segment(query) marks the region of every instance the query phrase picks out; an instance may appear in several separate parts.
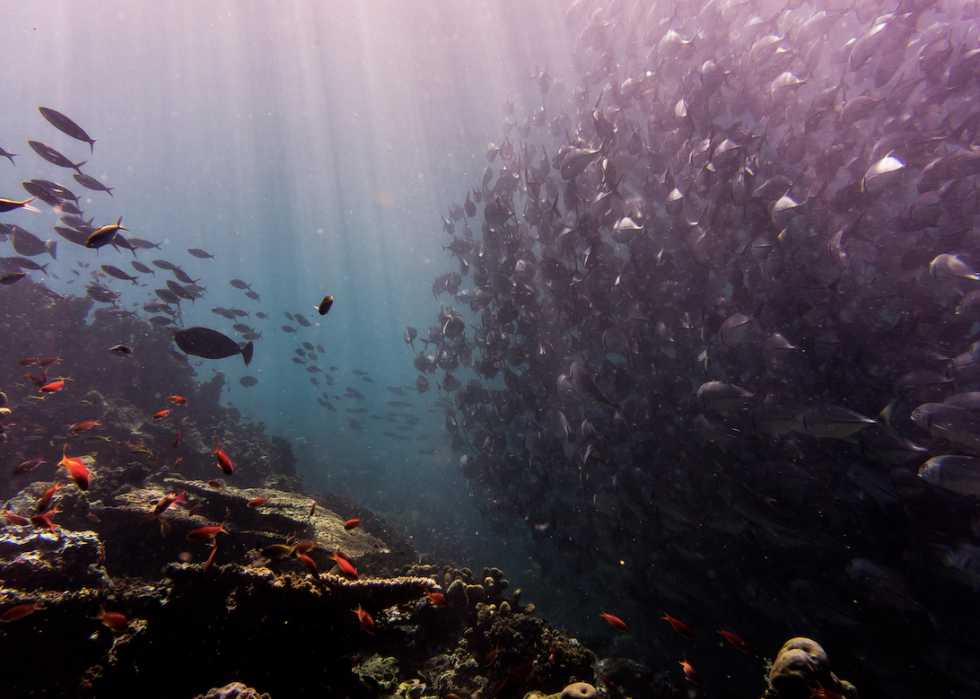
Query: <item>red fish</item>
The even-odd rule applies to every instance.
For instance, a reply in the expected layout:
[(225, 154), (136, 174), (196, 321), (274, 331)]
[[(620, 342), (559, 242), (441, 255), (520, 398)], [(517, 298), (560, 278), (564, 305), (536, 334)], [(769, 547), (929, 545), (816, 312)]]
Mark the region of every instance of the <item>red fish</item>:
[(498, 686), (494, 696), (500, 695), (502, 692), (522, 686), (533, 669), (535, 665), (535, 661), (531, 660), (520, 666), (507, 678)]
[(202, 506), (202, 503), (197, 503), (193, 507), (192, 506), (188, 512), (188, 516), (195, 516)]
[(45, 368), (50, 366), (56, 363), (61, 360), (60, 356), (58, 357), (54, 357), (46, 358), (42, 360), (38, 361), (38, 365)]
[(492, 664), (496, 659), (498, 655), (499, 651), (499, 647), (495, 647), (495, 648), (487, 653), (484, 659), (483, 664), (488, 665)]
[(343, 575), (354, 579), (358, 579), (358, 575), (355, 568), (338, 548), (330, 557), (333, 559)]
[(294, 549), (297, 554), (305, 554), (312, 550), (316, 546), (315, 542), (302, 542), (295, 545)]
[(39, 391), (42, 393), (50, 393), (57, 392), (63, 389), (65, 384), (64, 380), (61, 380), (49, 383), (48, 383), (40, 387)]
[(40, 376), (29, 372), (25, 375), (35, 386), (40, 387), (45, 385), (47, 381), (46, 376), (46, 371)]
[(30, 523), (28, 518), (6, 511), (1, 514), (0, 516), (7, 520), (8, 524), (19, 526), (25, 526)]
[(65, 487), (57, 480), (54, 485), (45, 491), (44, 493), (38, 501), (34, 512), (39, 513), (45, 512), (50, 504), (51, 500), (57, 491), (62, 487)]
[(695, 636), (694, 632), (684, 623), (664, 612), (663, 616), (661, 618), (669, 622), (676, 631), (685, 638), (690, 640), (694, 640)]
[(169, 523), (166, 519), (160, 518), (160, 525), (161, 533), (164, 538), (169, 537), (170, 531), (171, 531), (171, 527)]
[(247, 503), (246, 507), (259, 507), (265, 504), (269, 500), (266, 498), (260, 497), (251, 500)]
[(169, 400), (176, 404), (182, 405), (187, 403), (187, 399), (184, 397), (176, 395), (169, 396)]
[(614, 628), (624, 633), (628, 633), (629, 629), (626, 623), (621, 619), (615, 616), (605, 613), (600, 607), (600, 616), (604, 619)]
[(747, 643), (737, 635), (731, 632), (725, 630), (719, 626), (717, 633), (721, 635), (732, 645), (739, 650), (745, 653), (750, 653), (751, 650)]
[(21, 360), (17, 363), (21, 366), (29, 366), (37, 364), (38, 360), (36, 357), (29, 357)]
[(67, 470), (69, 476), (83, 492), (89, 488), (90, 475), (82, 460), (76, 457), (67, 457), (65, 452), (66, 446), (63, 449), (63, 459), (59, 462), (58, 466), (63, 467)]
[(38, 602), (32, 602), (12, 607), (0, 616), (0, 623), (5, 623), (15, 621), (23, 618), (38, 610), (43, 609)]
[(224, 485), (221, 481), (214, 479), (208, 480), (208, 485), (213, 488), (220, 489), (224, 487)]
[(688, 662), (685, 657), (679, 664), (682, 666), (686, 678), (693, 683), (700, 685), (701, 681), (699, 674)]
[(170, 414), (170, 409), (166, 409), (157, 412), (151, 416), (151, 419), (156, 420), (162, 419), (166, 417)]
[(114, 631), (124, 630), (129, 627), (130, 622), (123, 614), (115, 612), (105, 612), (104, 607), (100, 607), (100, 613), (92, 619), (101, 621), (104, 625)]
[(56, 508), (43, 514), (34, 514), (29, 520), (32, 526), (41, 529), (53, 532), (57, 530), (57, 526), (52, 521), (52, 517), (61, 511)]
[(89, 420), (74, 424), (69, 427), (69, 432), (76, 433), (89, 430), (95, 427), (102, 427), (101, 423), (98, 421), (93, 421)]
[(445, 606), (445, 597), (443, 593), (430, 590), (426, 594), (426, 595), (432, 605), (437, 606)]
[(816, 682), (817, 689), (811, 689), (810, 699), (843, 699), (841, 695), (831, 690), (825, 689), (820, 682)]
[(11, 472), (11, 476), (17, 476), (32, 471), (41, 465), (47, 463), (43, 458), (39, 457), (38, 458), (24, 462), (19, 465)]
[(187, 538), (189, 540), (203, 540), (216, 537), (218, 533), (230, 534), (224, 527), (225, 523), (224, 521), (218, 526), (206, 526), (195, 529), (188, 533)]
[(231, 476), (233, 473), (234, 469), (231, 461), (227, 455), (221, 448), (220, 438), (216, 434), (217, 445), (216, 449), (209, 453), (215, 454), (218, 466), (226, 475)]
[(204, 567), (204, 575), (207, 575), (213, 564), (213, 563), (217, 549), (217, 540), (212, 538), (212, 551), (207, 560)]
[(359, 526), (360, 522), (360, 518), (353, 518), (344, 523), (344, 529), (349, 531)]
[(319, 572), (314, 560), (304, 553), (299, 551), (297, 547), (294, 551), (295, 555), (303, 562), (309, 574), (315, 578), (319, 578)]
[(375, 624), (373, 619), (367, 611), (362, 608), (360, 604), (359, 604), (357, 609), (353, 610), (357, 615), (363, 629), (369, 634), (373, 634), (375, 629)]
[(179, 446), (181, 439), (181, 434), (179, 430), (178, 430), (175, 435), (172, 446), (174, 447), (172, 448), (177, 448)]
[(168, 509), (175, 503), (186, 504), (185, 496), (187, 492), (183, 492), (178, 495), (173, 493), (165, 496), (159, 500), (152, 511), (143, 515), (140, 521), (146, 521), (158, 517)]

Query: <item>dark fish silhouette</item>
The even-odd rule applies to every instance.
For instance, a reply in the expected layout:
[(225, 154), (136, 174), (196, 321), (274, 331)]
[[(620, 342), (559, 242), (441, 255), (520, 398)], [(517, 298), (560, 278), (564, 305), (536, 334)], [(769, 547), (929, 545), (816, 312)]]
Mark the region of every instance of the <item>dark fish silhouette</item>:
[(112, 196), (112, 188), (105, 185), (97, 179), (88, 175), (80, 173), (73, 174), (73, 179), (84, 187), (94, 191), (103, 191)]
[(97, 139), (89, 137), (87, 133), (72, 120), (63, 114), (53, 109), (45, 107), (38, 107), (39, 111), (44, 118), (56, 128), (71, 137), (89, 144), (91, 153), (94, 154), (94, 144)]
[(187, 354), (208, 359), (221, 359), (241, 353), (246, 367), (250, 364), (253, 352), (253, 342), (249, 342), (243, 347), (239, 347), (238, 343), (220, 332), (205, 327), (192, 327), (175, 333), (174, 340), (178, 347)]
[(80, 168), (87, 161), (82, 161), (78, 163), (73, 163), (58, 151), (52, 147), (39, 141), (27, 140), (30, 147), (41, 157), (45, 160), (57, 166), (70, 169), (74, 169), (78, 174), (82, 174)]

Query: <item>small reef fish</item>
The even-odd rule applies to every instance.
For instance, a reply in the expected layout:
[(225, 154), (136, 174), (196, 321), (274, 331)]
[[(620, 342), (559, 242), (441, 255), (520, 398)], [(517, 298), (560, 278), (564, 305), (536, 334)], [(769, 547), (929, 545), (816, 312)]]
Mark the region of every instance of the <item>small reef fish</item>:
[(225, 523), (224, 521), (218, 526), (206, 526), (195, 529), (188, 533), (186, 538), (189, 540), (204, 540), (216, 537), (218, 533), (230, 534), (225, 528)]
[(216, 435), (217, 445), (215, 450), (209, 453), (215, 454), (218, 467), (227, 475), (229, 476), (233, 475), (234, 470), (232, 462), (225, 452), (222, 450), (221, 445), (220, 437)]
[(690, 640), (694, 640), (695, 636), (694, 632), (684, 623), (664, 612), (662, 619), (668, 621), (677, 632), (685, 638)]
[(628, 633), (629, 629), (627, 624), (623, 620), (616, 616), (604, 612), (604, 610), (600, 609), (600, 616), (604, 619), (615, 629), (624, 633)]
[(373, 619), (369, 613), (365, 610), (359, 604), (357, 609), (352, 610), (357, 616), (364, 630), (369, 634), (373, 634), (375, 629), (375, 624)]
[(127, 629), (130, 624), (129, 620), (122, 614), (117, 612), (105, 612), (104, 607), (100, 607), (100, 612), (92, 619), (101, 621), (105, 626), (114, 631), (119, 631)]
[(82, 461), (76, 457), (67, 457), (65, 452), (66, 446), (63, 449), (63, 459), (59, 462), (58, 466), (66, 469), (70, 478), (74, 481), (79, 488), (84, 491), (88, 490), (90, 479), (90, 473)]
[(7, 623), (21, 619), (29, 615), (38, 610), (43, 609), (37, 601), (29, 603), (18, 605), (9, 609), (0, 616), (0, 623)]

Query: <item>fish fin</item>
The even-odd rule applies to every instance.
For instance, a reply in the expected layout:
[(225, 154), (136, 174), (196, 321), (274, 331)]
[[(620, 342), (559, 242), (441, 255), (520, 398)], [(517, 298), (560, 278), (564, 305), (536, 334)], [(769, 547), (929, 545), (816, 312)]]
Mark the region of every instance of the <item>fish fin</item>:
[(241, 351), (246, 367), (249, 366), (252, 359), (253, 351), (253, 342), (249, 341), (246, 345)]

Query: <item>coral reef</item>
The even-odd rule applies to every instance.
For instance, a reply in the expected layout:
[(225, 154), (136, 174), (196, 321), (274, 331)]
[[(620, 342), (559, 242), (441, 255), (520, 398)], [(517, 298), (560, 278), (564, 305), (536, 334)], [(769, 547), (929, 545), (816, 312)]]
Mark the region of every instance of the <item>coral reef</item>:
[(256, 690), (248, 687), (238, 682), (233, 682), (223, 687), (211, 689), (207, 694), (199, 695), (194, 699), (271, 699), (270, 695), (266, 693), (261, 694)]
[(768, 677), (769, 687), (765, 695), (766, 699), (807, 699), (814, 696), (832, 696), (836, 695), (849, 699), (857, 699), (857, 692), (853, 685), (836, 677), (832, 672), (827, 654), (819, 644), (808, 638), (799, 637), (788, 640), (782, 647), (771, 665)]

